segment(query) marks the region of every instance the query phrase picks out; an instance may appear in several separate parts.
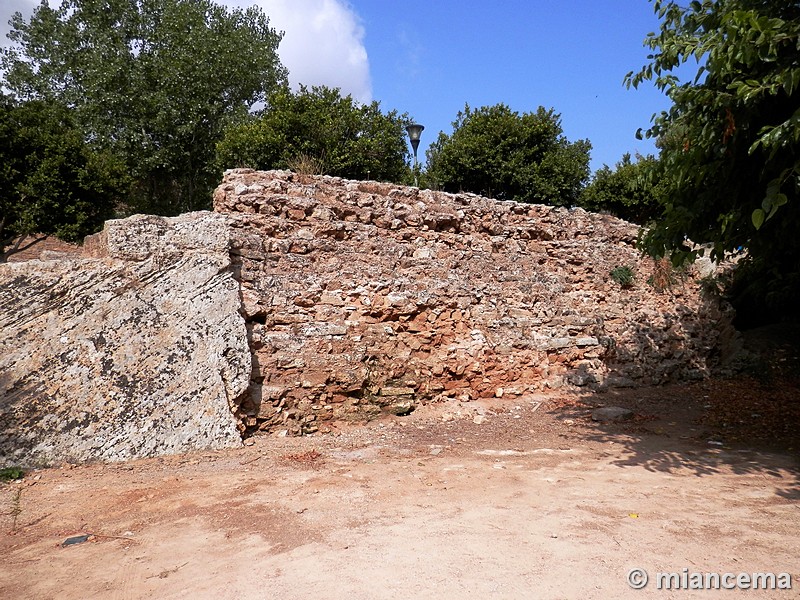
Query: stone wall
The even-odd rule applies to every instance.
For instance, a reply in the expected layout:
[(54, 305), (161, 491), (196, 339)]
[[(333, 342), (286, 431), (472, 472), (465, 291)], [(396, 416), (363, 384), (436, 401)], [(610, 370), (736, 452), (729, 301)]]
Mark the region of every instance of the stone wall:
[(0, 265), (0, 464), (45, 464), (62, 461), (117, 460), (242, 444), (234, 413), (249, 384), (251, 363), (237, 282), (233, 279), (229, 256), (229, 230), (226, 217), (205, 212), (188, 214), (175, 219), (141, 216), (107, 223), (104, 232), (87, 239), (84, 250), (94, 256), (81, 259), (22, 262)]
[[(288, 172), (229, 171), (214, 197), (214, 210), (231, 218), (232, 260), (241, 289), (253, 362), (250, 399), (241, 406), (248, 429), (284, 429), (290, 433), (315, 432), (329, 420), (365, 418), (384, 410), (402, 415), (421, 403), (452, 395), (464, 400), (482, 397), (514, 396), (557, 386), (632, 386), (706, 377), (726, 339), (733, 335), (729, 315), (716, 300), (703, 298), (695, 273), (676, 273), (641, 256), (635, 248), (638, 227), (616, 218), (570, 209), (496, 201), (469, 194), (448, 194), (387, 184), (295, 175)], [(632, 287), (621, 287), (609, 274), (620, 265), (630, 267), (636, 276)]]
[[(675, 274), (640, 256), (635, 247), (637, 227), (612, 217), (559, 208), (495, 201), (468, 194), (448, 194), (378, 183), (238, 170), (229, 172), (215, 194), (215, 212), (192, 213), (171, 219), (141, 215), (107, 223), (103, 233), (87, 238), (81, 257), (0, 265), (0, 465), (124, 459), (241, 444), (241, 433), (262, 430), (299, 434), (325, 430), (332, 420), (364, 420), (383, 412), (405, 414), (422, 403), (443, 399), (512, 398), (546, 388), (632, 386), (706, 377), (732, 333), (729, 313), (713, 298), (703, 298), (696, 273)], [(636, 278), (625, 288), (609, 276), (615, 267), (630, 267)]]

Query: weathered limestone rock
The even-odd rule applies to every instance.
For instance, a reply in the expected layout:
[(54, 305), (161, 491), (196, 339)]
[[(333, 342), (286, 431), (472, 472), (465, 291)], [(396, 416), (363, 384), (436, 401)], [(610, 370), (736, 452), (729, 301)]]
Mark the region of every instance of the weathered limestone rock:
[(31, 464), (63, 461), (118, 460), (242, 444), (234, 413), (250, 383), (251, 361), (238, 286), (230, 265), (228, 219), (208, 212), (187, 214), (173, 219), (145, 216), (107, 222), (104, 232), (87, 240), (85, 250), (95, 258), (0, 265), (0, 464)]
[[(732, 335), (729, 310), (716, 299), (702, 296), (695, 273), (673, 273), (643, 257), (635, 247), (638, 227), (618, 219), (575, 209), (495, 201), (470, 194), (449, 194), (383, 183), (350, 181), (329, 177), (297, 177), (288, 172), (229, 171), (215, 194), (215, 211), (231, 216), (232, 258), (242, 289), (254, 363), (252, 385), (281, 393), (253, 393), (243, 407), (249, 427), (304, 433), (331, 419), (367, 417), (380, 411), (392, 412), (397, 401), (420, 403), (447, 396), (465, 399), (496, 396), (499, 388), (519, 395), (543, 388), (633, 386), (706, 377), (726, 339)], [(617, 267), (629, 267), (634, 273), (634, 284), (623, 289), (609, 274)]]
[(635, 415), (633, 411), (622, 407), (613, 406), (596, 408), (591, 414), (591, 420), (599, 422), (620, 422), (632, 419)]

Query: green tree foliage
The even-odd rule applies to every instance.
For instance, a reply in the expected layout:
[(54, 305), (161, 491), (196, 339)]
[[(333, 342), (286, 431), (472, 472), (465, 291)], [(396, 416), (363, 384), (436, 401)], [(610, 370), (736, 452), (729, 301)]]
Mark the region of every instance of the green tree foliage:
[(244, 167), (263, 169), (289, 169), (299, 157), (311, 157), (325, 174), (347, 178), (385, 180), (399, 182), (407, 177), (409, 155), (404, 128), (408, 121), (407, 116), (393, 111), (383, 114), (377, 101), (364, 105), (358, 103), (350, 96), (343, 97), (339, 90), (322, 86), (309, 89), (302, 86), (295, 94), (285, 87), (274, 92), (267, 98), (267, 106), (260, 114), (248, 121), (229, 128), (223, 140), (217, 146), (218, 162), (223, 168)]
[(591, 146), (588, 140), (569, 142), (563, 134), (559, 115), (551, 109), (538, 108), (536, 112), (519, 114), (503, 104), (473, 110), (467, 105), (464, 110), (459, 112), (450, 136), (441, 131), (438, 138), (428, 149), (426, 180), (432, 185), (451, 192), (466, 191), (503, 199), (563, 205), (575, 204), (578, 200), (580, 192), (589, 175), (589, 154)]
[[(670, 110), (656, 116), (646, 136), (658, 138), (662, 149), (659, 165), (665, 187), (663, 219), (647, 232), (643, 240), (644, 248), (655, 256), (670, 254), (675, 264), (695, 259), (696, 251), (684, 244), (687, 237), (694, 242), (713, 244), (712, 257), (718, 259), (742, 246), (749, 254), (737, 272), (732, 292), (745, 313), (758, 306), (764, 318), (800, 304), (800, 202), (800, 4), (786, 0), (694, 0), (685, 7), (675, 2), (653, 2), (661, 23), (659, 32), (649, 34), (645, 42), (653, 51), (648, 65), (626, 77), (629, 87), (650, 79), (674, 102)], [(674, 71), (689, 60), (698, 65), (695, 79), (681, 82)]]
[(2, 60), (6, 86), (18, 99), (56, 101), (71, 108), (88, 141), (96, 148), (111, 150), (125, 161), (135, 183), (129, 202), (132, 209), (168, 214), (208, 206), (211, 188), (219, 177), (214, 164), (214, 148), (228, 119), (245, 112), (287, 76), (275, 53), (281, 36), (269, 27), (268, 20), (257, 8), (230, 11), (207, 0), (64, 0), (53, 10), (43, 1), (27, 23), (18, 12), (11, 20), (11, 47), (4, 50)]
[(625, 154), (612, 171), (606, 164), (594, 174), (591, 181), (582, 191), (579, 203), (585, 209), (596, 212), (608, 212), (620, 218), (643, 225), (657, 218), (661, 213), (662, 209), (658, 200), (659, 186), (654, 183), (651, 173), (657, 164), (656, 158), (651, 155), (646, 157), (638, 156), (636, 162), (632, 162), (630, 154)]
[(71, 111), (61, 106), (38, 101), (17, 105), (4, 95), (0, 100), (0, 256), (4, 261), (15, 238), (36, 232), (55, 235), (67, 241), (76, 241), (98, 229), (105, 220), (113, 216), (115, 207), (125, 196), (129, 184), (124, 167), (111, 153), (92, 150), (84, 141), (82, 132), (73, 121)]

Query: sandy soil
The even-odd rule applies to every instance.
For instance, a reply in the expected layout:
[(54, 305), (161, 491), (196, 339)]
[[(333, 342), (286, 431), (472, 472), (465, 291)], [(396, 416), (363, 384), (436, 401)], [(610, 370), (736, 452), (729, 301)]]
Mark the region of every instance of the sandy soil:
[[(332, 434), (297, 439), (268, 436), (254, 438), (242, 449), (109, 465), (65, 466), (29, 473), (21, 483), (0, 484), (0, 598), (28, 599), (147, 598), (237, 599), (528, 598), (707, 598), (711, 597), (800, 598), (800, 479), (795, 446), (763, 450), (733, 444), (703, 425), (712, 383), (698, 385), (586, 396), (554, 395), (424, 407), (407, 417), (383, 420), (360, 428), (339, 428)], [(684, 592), (654, 589), (655, 572), (681, 572), (684, 567), (691, 572), (791, 572), (793, 590)], [(588, 416), (596, 404), (633, 407), (637, 417), (624, 424), (595, 424)], [(625, 576), (634, 566), (648, 570), (652, 583), (643, 591), (629, 588)], [(87, 542), (63, 547), (63, 540), (79, 534), (94, 534)]]

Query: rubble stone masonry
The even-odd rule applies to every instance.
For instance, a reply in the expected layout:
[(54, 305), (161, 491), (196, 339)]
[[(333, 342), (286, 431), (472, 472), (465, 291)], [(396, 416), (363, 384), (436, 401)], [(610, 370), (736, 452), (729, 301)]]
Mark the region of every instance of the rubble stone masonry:
[[(314, 432), (330, 419), (363, 419), (384, 410), (402, 415), (417, 404), (452, 395), (463, 400), (485, 397), (517, 396), (546, 388), (650, 385), (705, 377), (733, 333), (729, 313), (716, 298), (704, 298), (696, 273), (677, 273), (641, 255), (635, 247), (638, 227), (613, 217), (572, 209), (491, 200), (471, 194), (451, 194), (381, 183), (296, 175), (289, 172), (229, 171), (214, 196), (214, 210), (231, 217), (232, 261), (241, 291), (253, 362), (250, 392), (240, 411), (248, 429), (285, 429), (292, 433)], [(634, 275), (633, 285), (623, 287), (610, 276), (615, 267), (629, 267)]]
[[(570, 209), (496, 201), (469, 194), (449, 194), (390, 184), (247, 170), (228, 171), (214, 196), (214, 211), (167, 218), (140, 215), (107, 223), (103, 232), (86, 240), (82, 255), (0, 264), (0, 464), (46, 464), (60, 461), (117, 460), (241, 444), (241, 434), (261, 430), (305, 434), (326, 429), (332, 420), (364, 420), (385, 412), (403, 415), (423, 403), (442, 399), (513, 398), (548, 388), (633, 386), (705, 378), (734, 334), (729, 312), (717, 298), (702, 295), (696, 272), (676, 273), (641, 256), (635, 247), (638, 228), (617, 218)], [(617, 266), (632, 270), (633, 284), (624, 287), (610, 275)]]

